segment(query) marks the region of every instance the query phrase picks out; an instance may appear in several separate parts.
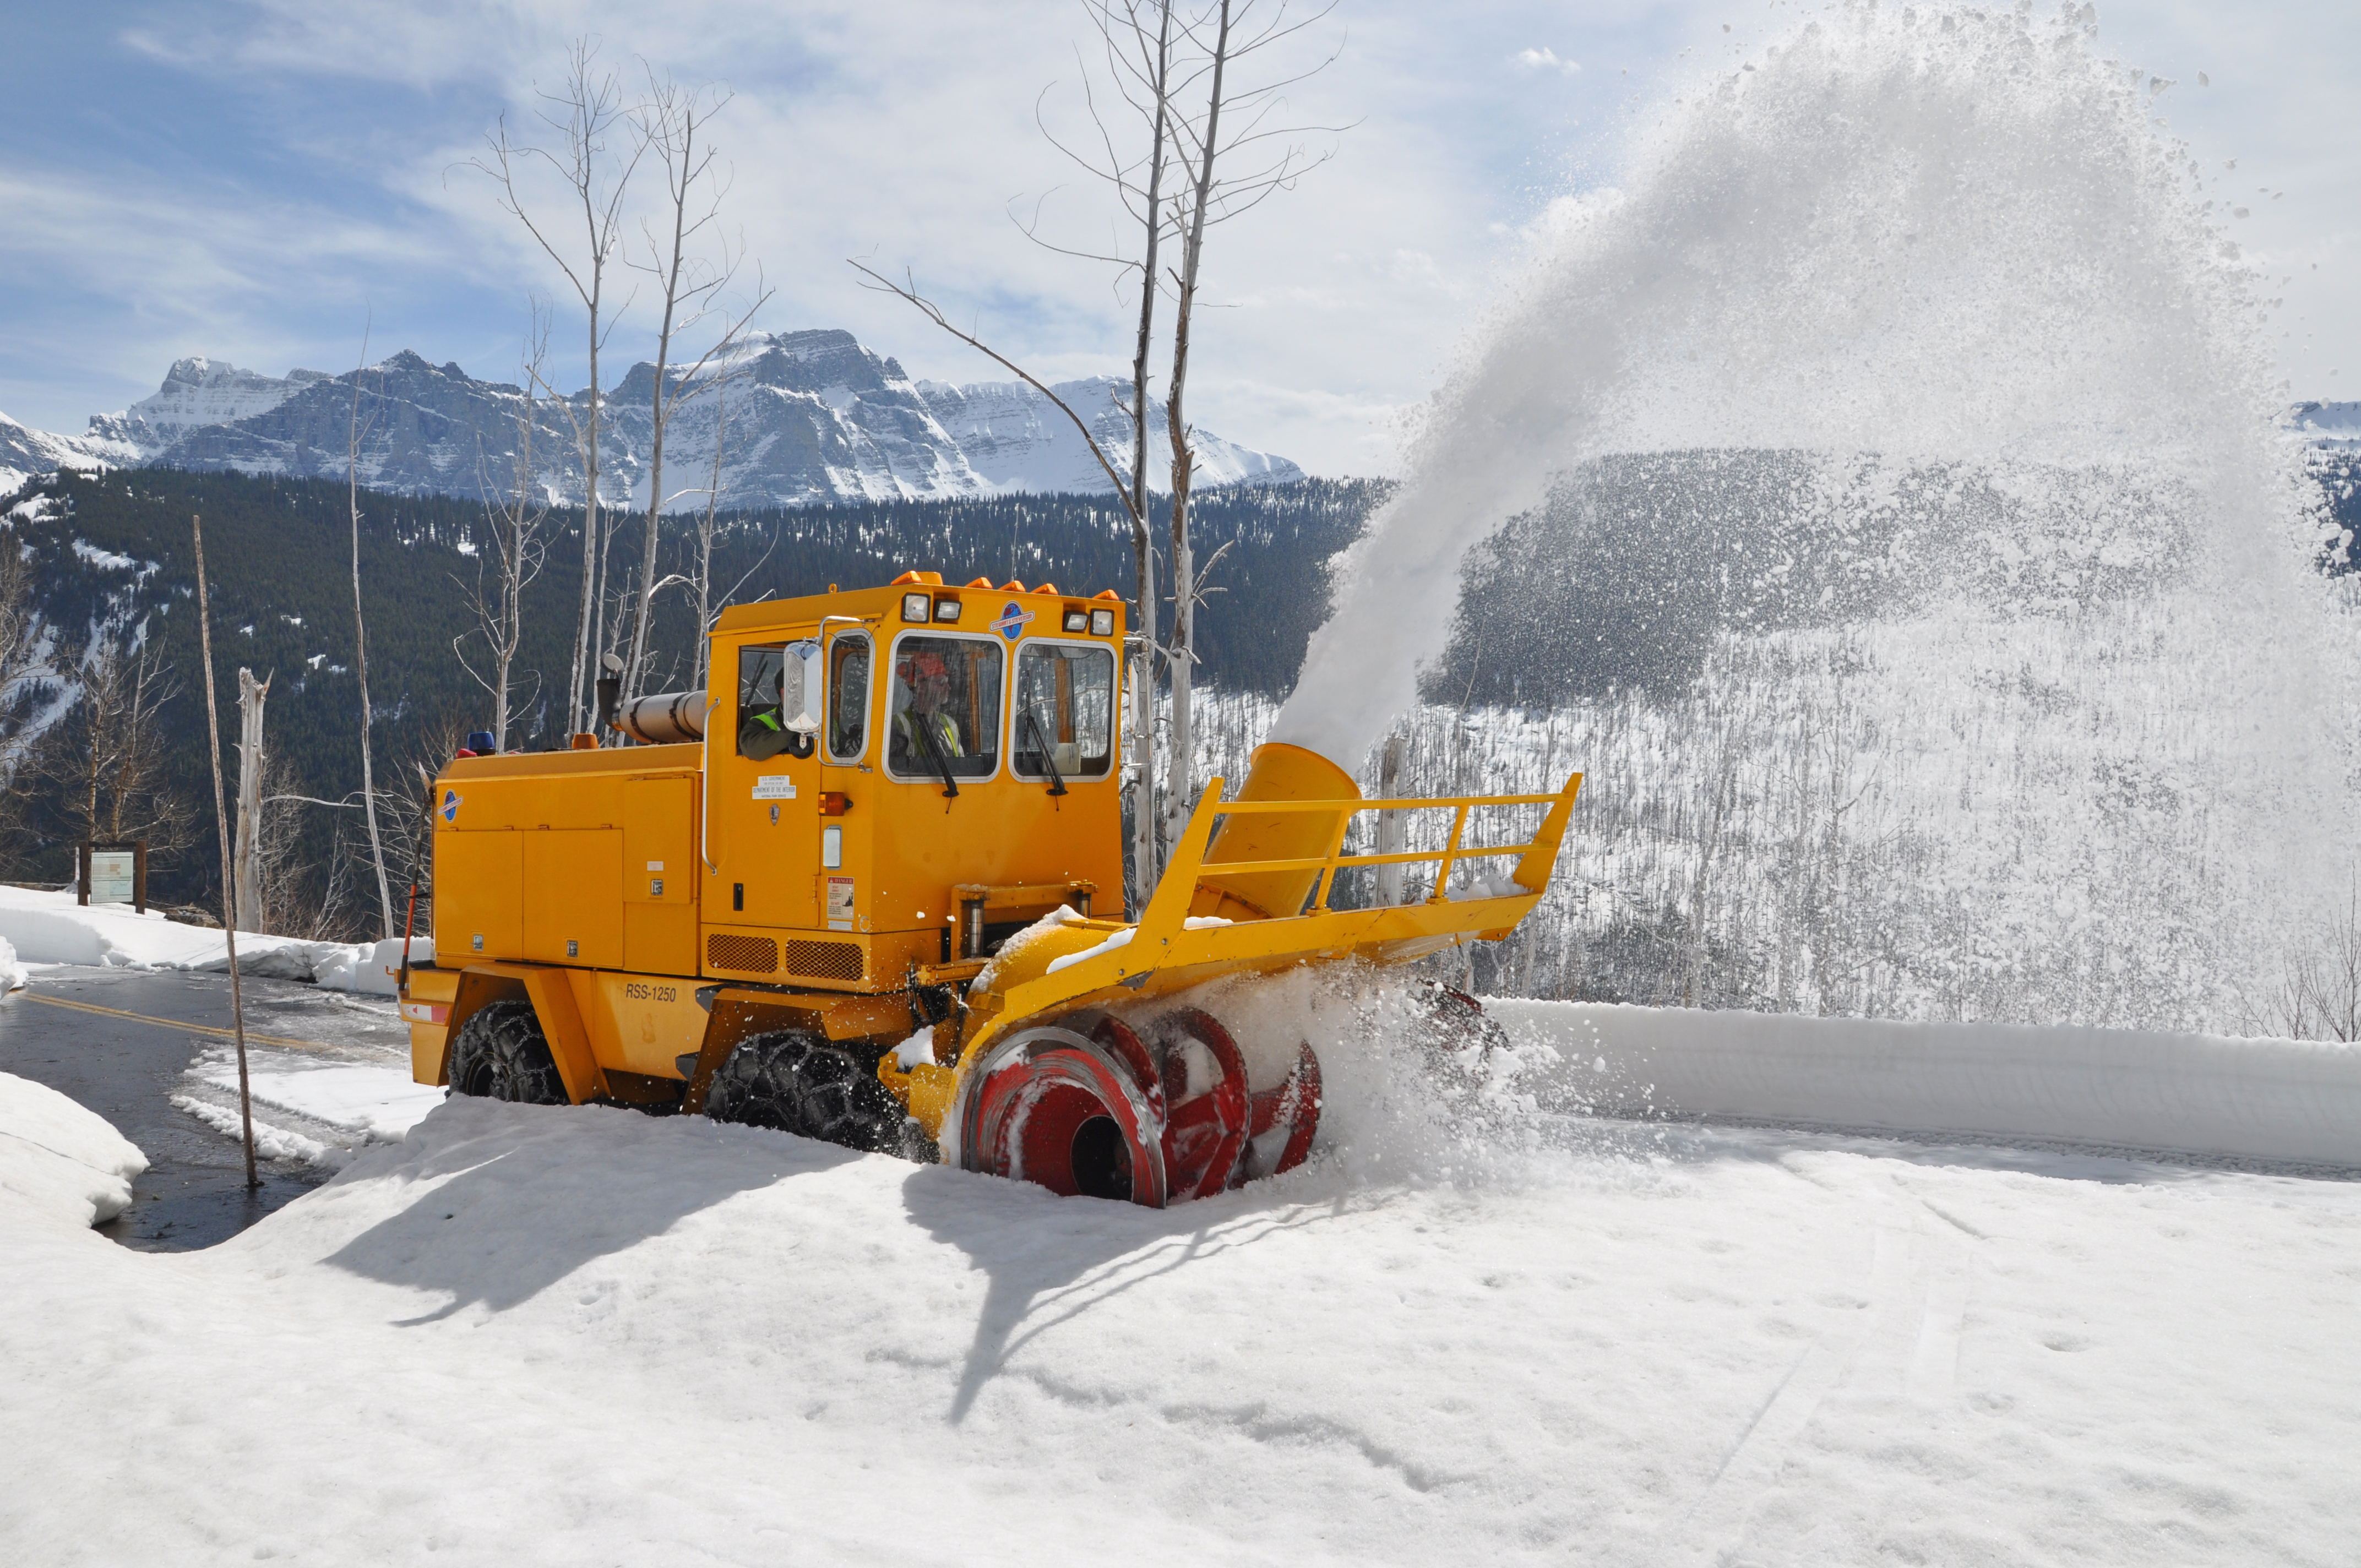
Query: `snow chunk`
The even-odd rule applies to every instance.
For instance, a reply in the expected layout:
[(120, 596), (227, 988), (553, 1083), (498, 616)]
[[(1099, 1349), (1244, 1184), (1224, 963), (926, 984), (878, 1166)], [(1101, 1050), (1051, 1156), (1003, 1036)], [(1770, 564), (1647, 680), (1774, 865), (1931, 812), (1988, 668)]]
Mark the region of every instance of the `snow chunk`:
[(103, 1223), (120, 1214), (131, 1203), (131, 1180), (148, 1168), (148, 1157), (106, 1121), (50, 1088), (0, 1071), (0, 1193), (50, 1221), (86, 1226)]
[(1452, 902), (1462, 902), (1530, 895), (1532, 890), (1525, 887), (1507, 872), (1496, 871), (1480, 877), (1474, 878), (1466, 885), (1449, 893), (1448, 897)]
[(923, 1064), (932, 1064), (935, 1060), (933, 1048), (934, 1028), (930, 1025), (918, 1030), (894, 1047), (894, 1053), (899, 1069), (906, 1073)]
[(969, 985), (970, 995), (983, 995), (990, 991), (1002, 961), (1016, 953), (1044, 932), (1066, 925), (1079, 923), (1085, 918), (1068, 905), (1060, 905), (1023, 929), (1005, 939), (997, 952)]
[[(253, 1124), (257, 1157), (337, 1169), (350, 1158), (348, 1151), (337, 1150), (307, 1136), (270, 1125), (258, 1119)], [(244, 1121), (238, 1110), (186, 1095), (175, 1095), (170, 1102), (229, 1138), (243, 1143)]]
[[(345, 1063), (291, 1063), (282, 1067), (257, 1066), (250, 1056), (249, 1091), (255, 1104), (352, 1134), (368, 1142), (397, 1142), (447, 1098), (444, 1088), (412, 1082), (405, 1064), (400, 1068)], [(235, 1099), (238, 1081), (233, 1050), (215, 1047), (203, 1053), (190, 1072), (198, 1082)], [(235, 1124), (228, 1129), (232, 1136), (239, 1135)]]
[(1051, 959), (1046, 972), (1054, 974), (1075, 965), (1126, 947), (1137, 934), (1137, 927), (1130, 927), (1112, 933), (1094, 947)]

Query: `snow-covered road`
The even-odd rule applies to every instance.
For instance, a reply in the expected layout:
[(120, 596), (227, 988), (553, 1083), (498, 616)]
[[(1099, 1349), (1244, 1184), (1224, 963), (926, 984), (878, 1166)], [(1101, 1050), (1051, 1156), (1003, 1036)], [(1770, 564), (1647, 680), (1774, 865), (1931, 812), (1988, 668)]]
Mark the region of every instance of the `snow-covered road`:
[(1587, 1124), (1558, 1148), (1449, 1177), (1373, 1103), (1344, 1108), (1350, 1148), (1273, 1185), (1157, 1213), (700, 1121), (456, 1102), (234, 1242), (195, 1255), (143, 1255), (109, 1245), (71, 1217), (0, 1200), (11, 1310), (2, 1315), (0, 1534), (21, 1562), (890, 1563), (1078, 1561), (1772, 1563), (2350, 1563), (2361, 1542), (2361, 1347), (2351, 1325), (2361, 1269), (2361, 1185), (2104, 1158), (1776, 1133)]

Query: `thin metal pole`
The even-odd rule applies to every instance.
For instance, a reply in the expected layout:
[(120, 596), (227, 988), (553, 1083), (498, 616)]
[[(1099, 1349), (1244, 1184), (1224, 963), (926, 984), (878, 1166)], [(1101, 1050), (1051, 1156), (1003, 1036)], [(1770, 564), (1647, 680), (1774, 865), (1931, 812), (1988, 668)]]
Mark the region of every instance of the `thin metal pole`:
[(242, 1002), (242, 987), (236, 950), (236, 913), (231, 864), (231, 845), (225, 803), (214, 670), (210, 643), (210, 625), (200, 516), (192, 514), (192, 523), (202, 650), (203, 658), (212, 769), (222, 865), (223, 917), (233, 995), (234, 1031), (238, 1073), (247, 1183), (249, 1190), (258, 1188)]

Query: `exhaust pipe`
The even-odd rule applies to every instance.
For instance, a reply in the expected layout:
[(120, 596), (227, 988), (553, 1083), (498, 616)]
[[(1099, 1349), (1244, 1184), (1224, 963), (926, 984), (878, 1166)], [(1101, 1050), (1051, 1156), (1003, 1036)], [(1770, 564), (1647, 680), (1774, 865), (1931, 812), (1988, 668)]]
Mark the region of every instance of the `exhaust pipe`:
[(595, 683), (595, 697), (598, 728), (620, 728), (616, 723), (617, 709), (620, 698), (622, 661), (618, 655), (609, 652), (602, 656), (601, 665), (602, 673)]
[(707, 691), (696, 691), (640, 696), (611, 710), (610, 725), (634, 739), (647, 744), (693, 743), (703, 739), (710, 703)]

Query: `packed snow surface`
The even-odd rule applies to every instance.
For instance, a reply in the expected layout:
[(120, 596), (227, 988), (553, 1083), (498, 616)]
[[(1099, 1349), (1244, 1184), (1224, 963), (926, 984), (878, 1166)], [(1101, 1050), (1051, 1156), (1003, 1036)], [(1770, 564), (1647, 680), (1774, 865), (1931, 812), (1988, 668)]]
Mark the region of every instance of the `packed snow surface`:
[(178, 1257), (122, 1251), (0, 1194), (12, 1310), (0, 1317), (3, 1536), (24, 1562), (224, 1561), (533, 1563), (1067, 1562), (1506, 1563), (2348, 1562), (2361, 1475), (2349, 1462), (2361, 1373), (2348, 1305), (2361, 1275), (2361, 1186), (2054, 1154), (2021, 1155), (1796, 1135), (1590, 1125), (1553, 1147), (1462, 1168), (1389, 1107), (1383, 1079), (1338, 1061), (1339, 1146), (1289, 1179), (1156, 1212), (695, 1119), (456, 1101), (231, 1244)]
[(0, 1234), (10, 1238), (0, 1245), (0, 1254), (12, 1253), (16, 1233), (58, 1226), (85, 1227), (115, 1218), (131, 1203), (131, 1181), (148, 1168), (147, 1157), (106, 1121), (55, 1090), (11, 1074), (0, 1073)]
[[(307, 1060), (289, 1052), (271, 1052), (267, 1058), (249, 1057), (249, 1092), (259, 1114), (274, 1108), (375, 1141), (396, 1142), (445, 1099), (444, 1088), (418, 1084), (411, 1080), (408, 1063), (376, 1065)], [(203, 1055), (191, 1071), (200, 1081), (234, 1097), (238, 1084), (234, 1052), (213, 1047)]]

